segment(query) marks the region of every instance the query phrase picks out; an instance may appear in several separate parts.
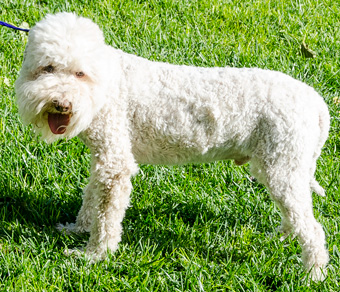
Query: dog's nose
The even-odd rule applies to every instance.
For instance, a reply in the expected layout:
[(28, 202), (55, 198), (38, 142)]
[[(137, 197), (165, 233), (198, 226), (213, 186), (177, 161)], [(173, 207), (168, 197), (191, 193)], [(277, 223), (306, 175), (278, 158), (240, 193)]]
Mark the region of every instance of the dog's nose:
[(60, 112), (68, 112), (72, 110), (72, 103), (68, 101), (63, 101), (53, 100), (52, 102), (56, 110)]

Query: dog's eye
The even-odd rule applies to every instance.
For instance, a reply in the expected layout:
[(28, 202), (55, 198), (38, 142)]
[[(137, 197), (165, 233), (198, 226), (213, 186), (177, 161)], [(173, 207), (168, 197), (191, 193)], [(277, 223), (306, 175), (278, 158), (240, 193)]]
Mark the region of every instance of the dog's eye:
[(54, 66), (50, 65), (47, 66), (43, 68), (43, 72), (49, 73), (53, 73), (55, 69)]
[(81, 72), (76, 72), (75, 74), (77, 78), (83, 78), (85, 76), (84, 72), (80, 71)]

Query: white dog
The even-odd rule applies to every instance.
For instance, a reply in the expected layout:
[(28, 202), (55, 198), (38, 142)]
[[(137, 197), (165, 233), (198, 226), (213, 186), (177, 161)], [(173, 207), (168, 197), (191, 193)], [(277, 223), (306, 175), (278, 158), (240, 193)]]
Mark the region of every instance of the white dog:
[(307, 85), (281, 73), (267, 70), (240, 68), (201, 68), (154, 62), (129, 54), (105, 45), (103, 34), (97, 25), (87, 19), (68, 13), (60, 13), (55, 15), (49, 15), (30, 30), (21, 72), (16, 84), (17, 99), (20, 113), (25, 123), (31, 123), (44, 140), (51, 142), (64, 137), (71, 138), (78, 135), (90, 149), (92, 154), (91, 175), (76, 222), (62, 227), (74, 232), (91, 232), (86, 254), (95, 260), (104, 258), (108, 249), (115, 251), (121, 238), (121, 225), (131, 192), (131, 176), (137, 173), (137, 164), (173, 164), (196, 163), (232, 159), (239, 165), (250, 161), (252, 174), (267, 187), (273, 199), (282, 212), (281, 230), (286, 237), (293, 232), (297, 235), (303, 251), (303, 262), (315, 281), (324, 278), (328, 257), (323, 229), (313, 216), (311, 189), (323, 197), (324, 191), (314, 178), (317, 159), (327, 138), (330, 120), (327, 107), (320, 95)]

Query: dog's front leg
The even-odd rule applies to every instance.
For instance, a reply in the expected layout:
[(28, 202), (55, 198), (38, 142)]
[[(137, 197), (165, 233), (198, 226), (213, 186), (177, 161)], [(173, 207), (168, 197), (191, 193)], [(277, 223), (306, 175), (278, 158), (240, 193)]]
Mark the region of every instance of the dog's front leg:
[(96, 205), (95, 198), (96, 187), (95, 183), (91, 179), (89, 183), (84, 190), (83, 201), (81, 208), (77, 216), (76, 222), (72, 231), (72, 232), (77, 233), (79, 233), (90, 232), (91, 230), (92, 221), (96, 214), (95, 215), (96, 209), (93, 207)]
[(136, 166), (134, 162), (122, 160), (116, 155), (107, 156), (107, 152), (101, 157), (94, 157), (92, 164), (91, 183), (94, 188), (92, 189), (93, 201), (95, 205), (92, 214), (93, 215), (89, 241), (86, 248), (86, 254), (93, 260), (99, 260), (104, 258), (108, 249), (112, 251), (116, 250), (121, 239), (122, 228), (121, 224), (128, 206), (132, 187), (130, 179), (131, 175), (135, 172)]

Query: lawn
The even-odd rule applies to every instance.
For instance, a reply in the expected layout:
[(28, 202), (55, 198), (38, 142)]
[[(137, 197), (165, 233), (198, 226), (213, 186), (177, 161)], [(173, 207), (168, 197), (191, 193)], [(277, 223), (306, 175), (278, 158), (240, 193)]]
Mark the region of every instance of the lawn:
[[(91, 265), (83, 258), (64, 256), (64, 249), (84, 246), (89, 236), (63, 235), (55, 230), (56, 223), (74, 222), (81, 204), (82, 190), (88, 182), (90, 153), (77, 137), (68, 141), (62, 140), (49, 145), (34, 137), (30, 127), (23, 126), (18, 115), (15, 101), (14, 84), (21, 66), (27, 34), (0, 26), (0, 291), (339, 291), (340, 245), (340, 190), (339, 117), (340, 87), (340, 3), (333, 0), (302, 0), (290, 1), (268, 0), (137, 0), (118, 0), (92, 1), (86, 0), (54, 1), (38, 0), (0, 0), (0, 20), (19, 26), (31, 27), (48, 13), (71, 11), (90, 18), (103, 29), (107, 43), (122, 50), (153, 60), (207, 67), (218, 66), (257, 67), (281, 71), (312, 86), (324, 97), (332, 116), (330, 135), (318, 163), (316, 176), (328, 195), (324, 198), (313, 195), (315, 216), (325, 229), (330, 257), (328, 278), (323, 282), (307, 284), (301, 261), (301, 249), (294, 237), (280, 243), (278, 229), (280, 222), (280, 215), (263, 186), (250, 178), (248, 165), (237, 167), (230, 161), (207, 164), (170, 167), (141, 165), (139, 174), (133, 178), (133, 188), (130, 207), (123, 222), (124, 234), (118, 250), (104, 261)], [(315, 58), (306, 58), (300, 54), (302, 41), (315, 53)]]

